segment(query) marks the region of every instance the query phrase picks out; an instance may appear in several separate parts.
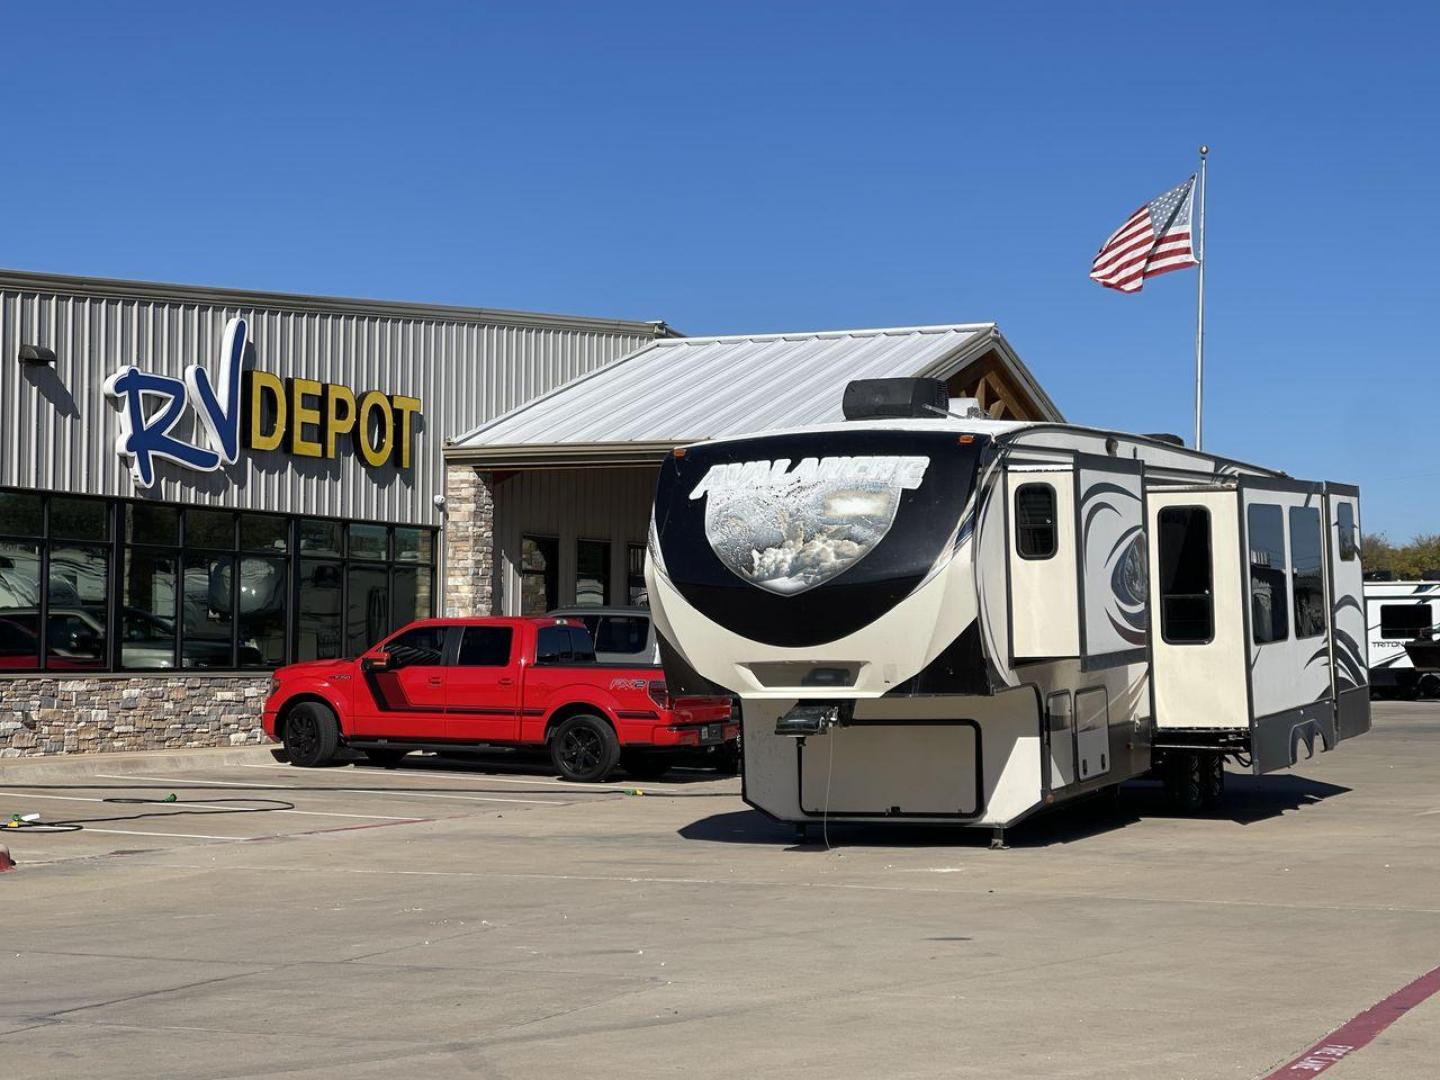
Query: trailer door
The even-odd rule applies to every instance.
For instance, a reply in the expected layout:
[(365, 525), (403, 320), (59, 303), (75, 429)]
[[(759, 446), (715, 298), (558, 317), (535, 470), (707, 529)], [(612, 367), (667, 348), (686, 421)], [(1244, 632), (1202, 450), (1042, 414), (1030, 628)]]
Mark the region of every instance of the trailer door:
[(1326, 503), (1328, 559), (1330, 574), (1331, 645), (1331, 674), (1337, 713), (1337, 737), (1342, 740), (1368, 731), (1370, 727), (1368, 637), (1360, 556), (1358, 490), (1340, 485), (1326, 484)]
[(1157, 731), (1180, 729), (1247, 732), (1251, 721), (1246, 692), (1246, 628), (1240, 560), (1238, 497), (1234, 491), (1151, 491), (1147, 493), (1150, 539), (1153, 679)]

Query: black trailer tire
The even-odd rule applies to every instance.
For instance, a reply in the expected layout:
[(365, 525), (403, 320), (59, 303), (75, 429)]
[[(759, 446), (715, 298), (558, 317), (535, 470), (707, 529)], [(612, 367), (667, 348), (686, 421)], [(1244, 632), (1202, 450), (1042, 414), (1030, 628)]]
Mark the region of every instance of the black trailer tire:
[(363, 752), (370, 763), (377, 766), (388, 768), (394, 768), (407, 755), (408, 751), (402, 749), (386, 748), (367, 748)]
[(1174, 808), (1185, 815), (1199, 812), (1203, 807), (1204, 794), (1202, 781), (1203, 767), (1200, 754), (1193, 751), (1171, 751), (1166, 754), (1163, 773), (1166, 791)]
[(605, 720), (594, 715), (580, 714), (565, 719), (553, 732), (550, 742), (551, 761), (557, 772), (567, 779), (579, 782), (599, 782), (609, 778), (619, 761), (621, 751), (617, 735)]
[(1225, 781), (1224, 758), (1220, 753), (1196, 755), (1200, 758), (1201, 801), (1202, 808), (1207, 811), (1214, 811), (1221, 805), (1224, 795)]
[(672, 768), (674, 761), (670, 755), (664, 754), (630, 751), (622, 753), (620, 764), (632, 778), (642, 780), (658, 779)]
[(328, 706), (315, 702), (302, 702), (294, 707), (287, 717), (284, 730), (284, 744), (290, 763), (295, 766), (309, 768), (325, 766), (334, 758), (340, 739), (339, 725), (334, 712)]

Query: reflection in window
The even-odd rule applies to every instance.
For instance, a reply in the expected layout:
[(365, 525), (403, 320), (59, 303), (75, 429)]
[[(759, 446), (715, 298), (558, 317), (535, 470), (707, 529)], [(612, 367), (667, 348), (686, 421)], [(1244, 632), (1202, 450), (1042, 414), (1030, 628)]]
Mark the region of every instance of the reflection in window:
[(0, 492), (0, 534), (25, 537), (39, 537), (43, 535), (43, 506), (39, 495), (19, 492)]
[(600, 616), (588, 615), (581, 619), (594, 642), (594, 648), (598, 653), (639, 655), (647, 651), (650, 620), (646, 617), (611, 615)]
[(421, 666), (442, 666), (445, 631), (443, 627), (429, 626), (415, 628), (400, 634), (386, 643), (385, 650), (391, 657), (393, 668)]
[(521, 614), (527, 616), (542, 615), (558, 605), (558, 541), (554, 538), (526, 536), (522, 538), (520, 567), (521, 585)]
[(253, 556), (240, 559), (239, 596), (239, 667), (259, 666), (270, 667), (282, 665), (285, 657), (287, 576), (285, 559)]
[(273, 551), (284, 552), (288, 547), (288, 525), (285, 518), (273, 515), (243, 514), (240, 519), (240, 548), (252, 551)]
[(432, 610), (432, 572), (427, 568), (404, 566), (397, 566), (393, 571), (393, 616), (392, 625), (397, 628), (416, 619), (428, 617)]
[(297, 660), (336, 659), (345, 655), (341, 621), (343, 564), (337, 561), (310, 559), (302, 559), (300, 565), (299, 606), (297, 617)]
[(385, 560), (388, 555), (388, 528), (382, 525), (351, 524), (349, 528), (349, 556), (354, 559), (375, 560)]
[(342, 554), (341, 538), (342, 534), (342, 526), (336, 522), (308, 519), (301, 521), (299, 526), (300, 548), (302, 553), (315, 555), (338, 556)]
[(183, 562), (182, 600), (182, 666), (189, 668), (227, 669), (234, 667), (232, 655), (233, 599), (232, 580), (233, 555), (186, 552)]
[(394, 531), (394, 559), (399, 562), (416, 562), (428, 565), (433, 560), (434, 533), (430, 530), (416, 528), (396, 527)]
[(50, 521), (49, 536), (58, 538), (80, 540), (105, 540), (109, 538), (109, 504), (99, 499), (53, 496), (50, 501)]
[(190, 509), (185, 512), (185, 542), (187, 547), (201, 547), (211, 549), (230, 550), (235, 547), (235, 516), (232, 512)]
[(1289, 636), (1288, 618), (1287, 567), (1284, 539), (1284, 520), (1281, 506), (1270, 504), (1252, 504), (1247, 511), (1247, 527), (1249, 547), (1252, 634), (1256, 644), (1286, 640)]
[(1389, 641), (1402, 640), (1413, 640), (1427, 633), (1434, 624), (1431, 603), (1407, 603), (1405, 604), (1383, 604), (1380, 608), (1380, 630), (1381, 638)]
[(644, 575), (644, 565), (646, 553), (646, 545), (627, 545), (627, 603), (633, 607), (648, 607), (648, 595)]
[(1320, 511), (1315, 507), (1292, 507), (1289, 511), (1290, 547), (1292, 569), (1295, 636), (1300, 639), (1318, 636), (1324, 633), (1327, 625), (1322, 564), (1322, 537)]
[(109, 549), (103, 546), (55, 544), (50, 549), (47, 643), (47, 666), (66, 669), (107, 667), (109, 662), (107, 647), (108, 637)]
[(577, 563), (575, 601), (576, 605), (601, 606), (609, 603), (610, 593), (610, 543), (602, 541), (580, 540), (577, 544)]
[(1338, 542), (1340, 557), (1343, 561), (1352, 561), (1357, 557), (1359, 548), (1359, 536), (1355, 523), (1353, 506), (1348, 502), (1340, 502), (1337, 507), (1337, 520)]
[(386, 636), (391, 630), (387, 573), (384, 567), (373, 567), (352, 564), (347, 575), (348, 590), (346, 623), (347, 655), (356, 656), (366, 651)]
[(127, 549), (122, 587), (121, 636), (121, 662), (123, 667), (134, 670), (175, 668), (179, 569), (178, 552), (132, 547)]
[(1213, 636), (1213, 607), (1210, 514), (1204, 507), (1165, 507), (1158, 513), (1158, 552), (1162, 639), (1168, 643), (1184, 644), (1209, 642)]
[[(40, 665), (39, 615), (40, 549), (38, 544), (13, 541), (0, 541), (0, 671), (34, 670)], [(6, 527), (12, 527), (16, 522), (6, 522)], [(0, 502), (0, 512), (6, 508)]]
[(1020, 486), (1015, 494), (1017, 552), (1023, 559), (1048, 559), (1056, 553), (1056, 494), (1051, 484), (1028, 483)]
[(149, 504), (131, 504), (126, 506), (125, 523), (125, 539), (128, 543), (147, 544), (175, 547), (180, 543), (179, 529), (180, 513), (178, 507)]

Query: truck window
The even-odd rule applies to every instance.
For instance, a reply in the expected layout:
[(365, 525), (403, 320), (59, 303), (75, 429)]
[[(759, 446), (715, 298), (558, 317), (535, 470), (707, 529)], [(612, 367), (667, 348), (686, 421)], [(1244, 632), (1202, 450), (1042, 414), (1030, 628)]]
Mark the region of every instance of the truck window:
[(557, 664), (574, 662), (574, 652), (570, 627), (562, 625), (542, 627), (538, 632), (536, 664)]
[(1254, 643), (1261, 644), (1286, 640), (1289, 636), (1288, 613), (1287, 563), (1284, 540), (1284, 519), (1281, 506), (1272, 504), (1252, 504), (1247, 511), (1247, 524), (1250, 570), (1251, 618)]
[(386, 643), (384, 649), (390, 656), (393, 669), (416, 666), (439, 666), (443, 665), (444, 642), (446, 630), (443, 626), (424, 626), (405, 631)]
[(1293, 507), (1289, 509), (1290, 549), (1293, 579), (1293, 598), (1295, 635), (1298, 640), (1323, 635), (1327, 627), (1322, 566), (1322, 539), (1320, 510), (1315, 507)]
[(1434, 625), (1431, 603), (1414, 603), (1412, 604), (1385, 604), (1380, 606), (1380, 617), (1381, 637), (1388, 640), (1404, 640), (1416, 638), (1420, 633), (1429, 629)]
[(594, 647), (597, 652), (640, 655), (646, 652), (648, 640), (649, 619), (638, 616), (607, 615), (603, 616), (585, 616), (582, 620), (594, 640)]
[(582, 627), (572, 626), (570, 628), (572, 662), (579, 663), (596, 663), (595, 647), (589, 631)]
[(483, 626), (464, 628), (457, 662), (459, 667), (502, 667), (509, 664), (513, 634), (510, 627)]
[(1046, 483), (1027, 483), (1018, 487), (1015, 496), (1017, 553), (1023, 558), (1041, 560), (1050, 558), (1056, 554), (1056, 495), (1053, 487)]
[(1197, 644), (1209, 642), (1213, 637), (1212, 567), (1210, 514), (1206, 508), (1198, 506), (1178, 506), (1161, 508), (1158, 517), (1158, 551), (1162, 638), (1168, 644)]

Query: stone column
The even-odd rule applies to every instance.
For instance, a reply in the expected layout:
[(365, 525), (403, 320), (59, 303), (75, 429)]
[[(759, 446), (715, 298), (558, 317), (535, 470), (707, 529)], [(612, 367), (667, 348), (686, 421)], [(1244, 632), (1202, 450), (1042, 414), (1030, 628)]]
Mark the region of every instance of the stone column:
[(465, 464), (446, 465), (446, 518), (445, 541), (446, 571), (444, 611), (449, 617), (482, 616), (493, 614), (496, 602), (494, 593), (495, 556), (493, 474)]

